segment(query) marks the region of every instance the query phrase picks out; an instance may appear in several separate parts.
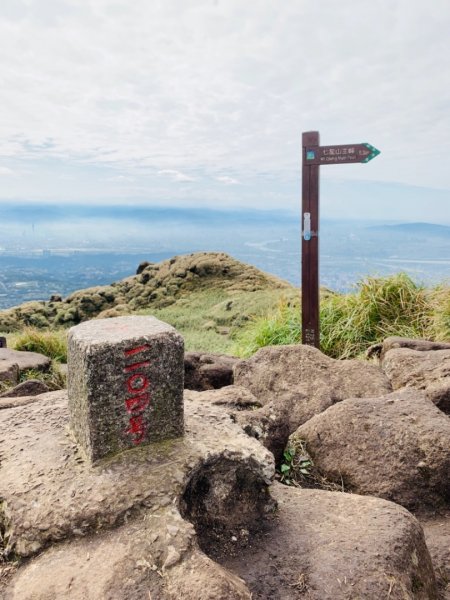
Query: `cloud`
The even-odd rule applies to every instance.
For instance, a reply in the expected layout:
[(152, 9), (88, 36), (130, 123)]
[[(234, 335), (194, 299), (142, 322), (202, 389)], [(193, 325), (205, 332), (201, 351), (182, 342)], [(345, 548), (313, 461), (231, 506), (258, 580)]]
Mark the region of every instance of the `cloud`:
[(239, 181), (237, 179), (227, 176), (219, 176), (215, 179), (219, 182), (223, 183), (227, 185), (234, 185), (239, 184)]
[(17, 174), (13, 170), (7, 167), (4, 167), (0, 166), (0, 176), (14, 176)]
[[(139, 182), (143, 197), (155, 185), (162, 197), (170, 198), (178, 183), (188, 181), (195, 197), (211, 195), (207, 182), (216, 180), (224, 184), (270, 176), (281, 190), (286, 182), (300, 178), (301, 131), (320, 130), (323, 144), (369, 142), (381, 149), (382, 155), (368, 165), (329, 166), (323, 169), (323, 178), (368, 179), (450, 189), (450, 171), (443, 166), (450, 149), (450, 70), (447, 63), (450, 52), (450, 3), (446, 0), (434, 0), (432, 9), (421, 0), (377, 0), (339, 0), (245, 3), (240, 0), (171, 0), (161, 2), (114, 0), (1, 0), (0, 21), (2, 93), (0, 97), (0, 156), (12, 158), (19, 167), (47, 160), (78, 166), (89, 179), (95, 169), (112, 169)], [(38, 175), (27, 183), (42, 196), (50, 192)], [(218, 176), (217, 171), (232, 173), (234, 177)]]
[(195, 178), (188, 175), (179, 171), (171, 169), (166, 169), (158, 171), (158, 175), (165, 175), (169, 177), (175, 181), (182, 182), (194, 182)]

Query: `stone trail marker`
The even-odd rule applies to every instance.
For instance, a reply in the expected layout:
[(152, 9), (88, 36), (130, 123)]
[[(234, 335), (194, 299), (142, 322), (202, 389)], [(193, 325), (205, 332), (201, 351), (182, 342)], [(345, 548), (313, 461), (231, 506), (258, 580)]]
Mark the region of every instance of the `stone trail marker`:
[(371, 145), (366, 143), (330, 146), (319, 146), (319, 132), (313, 131), (302, 133), (302, 281), (302, 343), (320, 348), (319, 301), (319, 169), (321, 165), (352, 163), (367, 163), (381, 152)]
[(89, 459), (93, 462), (126, 449), (181, 436), (184, 432), (183, 398), (184, 368), (184, 342), (180, 334), (172, 327), (152, 317), (137, 316), (87, 321), (70, 329), (68, 339), (68, 391), (71, 428), (77, 441)]

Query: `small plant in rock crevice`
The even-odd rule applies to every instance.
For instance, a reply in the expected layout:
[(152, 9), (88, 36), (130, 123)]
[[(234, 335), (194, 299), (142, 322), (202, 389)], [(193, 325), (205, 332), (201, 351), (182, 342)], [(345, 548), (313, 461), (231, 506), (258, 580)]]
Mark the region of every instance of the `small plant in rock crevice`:
[(287, 447), (283, 454), (283, 459), (278, 470), (280, 482), (286, 485), (305, 488), (322, 489), (332, 491), (344, 491), (344, 484), (342, 480), (340, 484), (330, 481), (320, 473), (319, 469), (315, 467), (314, 462), (307, 449), (305, 440), (297, 440)]
[(313, 467), (313, 463), (310, 457), (306, 452), (300, 454), (297, 450), (304, 450), (301, 446), (299, 447), (288, 447), (283, 454), (283, 461), (280, 466), (279, 473), (280, 471), (280, 481), (287, 485), (298, 485), (296, 478), (299, 473), (306, 477), (310, 475)]

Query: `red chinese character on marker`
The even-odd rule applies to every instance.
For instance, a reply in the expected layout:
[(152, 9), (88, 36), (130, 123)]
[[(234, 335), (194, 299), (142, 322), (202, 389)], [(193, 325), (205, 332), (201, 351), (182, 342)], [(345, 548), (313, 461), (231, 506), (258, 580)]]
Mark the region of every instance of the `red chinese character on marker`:
[(129, 421), (129, 427), (126, 431), (126, 433), (133, 436), (132, 442), (136, 445), (140, 444), (143, 440), (146, 432), (146, 428), (143, 419), (142, 414), (137, 416), (132, 416)]
[(150, 393), (142, 393), (136, 396), (128, 398), (125, 401), (126, 409), (129, 414), (135, 415), (143, 412), (150, 402)]

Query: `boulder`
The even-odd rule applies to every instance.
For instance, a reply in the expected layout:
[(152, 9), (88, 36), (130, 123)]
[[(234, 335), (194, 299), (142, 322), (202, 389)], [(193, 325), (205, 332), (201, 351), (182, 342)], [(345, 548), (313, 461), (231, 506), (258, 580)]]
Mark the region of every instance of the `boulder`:
[(439, 514), (418, 515), (419, 520), (424, 530), (426, 543), (431, 557), (436, 576), (437, 583), (441, 593), (442, 600), (450, 600), (450, 510)]
[(317, 490), (306, 490), (276, 484), (270, 489), (278, 504), (277, 517), (264, 533), (254, 540), (243, 550), (230, 557), (229, 553), (216, 557), (222, 565), (244, 579), (252, 594), (253, 600), (352, 600), (406, 600), (437, 600), (437, 590), (432, 566), (420, 524), (408, 511), (397, 505), (377, 498)]
[(13, 350), (8, 348), (0, 348), (0, 372), (2, 368), (2, 362), (8, 362), (17, 364), (21, 372), (27, 370), (47, 371), (50, 367), (51, 363), (51, 359), (39, 353)]
[(185, 379), (184, 388), (197, 391), (216, 389), (233, 384), (233, 367), (239, 363), (239, 359), (227, 355), (212, 353), (190, 352), (186, 352), (184, 361), (185, 369)]
[(404, 347), (392, 349), (385, 353), (382, 360), (382, 369), (390, 380), (394, 390), (406, 387), (410, 387), (425, 391), (427, 397), (443, 411), (450, 415), (450, 344), (449, 349), (417, 350)]
[(387, 352), (396, 348), (407, 348), (418, 351), (432, 351), (445, 349), (450, 350), (450, 343), (437, 341), (432, 341), (421, 339), (404, 338), (402, 337), (393, 336), (386, 338), (382, 343), (371, 345), (367, 351), (368, 358), (378, 357), (382, 360)]
[(6, 386), (14, 385), (13, 386), (17, 384), (19, 379), (20, 374), (19, 365), (15, 362), (6, 359), (2, 360), (0, 356), (0, 386), (3, 382)]
[(244, 583), (235, 575), (227, 571), (202, 553), (195, 541), (195, 533), (192, 525), (181, 518), (175, 507), (166, 507), (114, 529), (90, 538), (63, 543), (51, 548), (33, 560), (15, 574), (1, 596), (5, 600), (101, 600), (108, 599), (145, 600), (209, 600), (213, 599), (250, 600), (251, 596)]
[(289, 447), (305, 446), (315, 466), (329, 480), (339, 483), (343, 482), (345, 489), (361, 494), (369, 494), (391, 500), (411, 509), (423, 507), (440, 507), (450, 500), (450, 420), (431, 401), (427, 400), (424, 393), (413, 389), (406, 389), (382, 397), (369, 399), (351, 398), (332, 406), (299, 427), (289, 440)]
[(280, 459), (288, 438), (302, 423), (336, 403), (351, 397), (365, 397), (378, 396), (389, 393), (392, 389), (387, 378), (378, 367), (358, 360), (337, 360), (327, 357), (317, 349), (306, 345), (289, 345), (263, 348), (248, 360), (238, 362), (234, 368), (234, 385), (245, 387), (263, 404), (263, 408), (247, 413), (241, 413), (237, 418), (247, 433), (256, 437)]
[(36, 396), (50, 391), (47, 385), (43, 381), (36, 379), (31, 379), (21, 382), (16, 386), (0, 394), (0, 398), (8, 397), (9, 398), (27, 396)]
[[(133, 519), (155, 513), (164, 508), (179, 506), (185, 491), (199, 482), (208, 493), (204, 498), (202, 518), (219, 531), (231, 531), (253, 524), (257, 527), (266, 510), (272, 510), (273, 504), (267, 492), (267, 486), (274, 474), (273, 456), (255, 440), (250, 438), (219, 408), (204, 402), (185, 400), (186, 437), (135, 448), (103, 461), (94, 467), (83, 457), (68, 431), (69, 419), (66, 390), (39, 395), (39, 402), (0, 411), (0, 499), (0, 516), (5, 556), (30, 557), (56, 542), (91, 536)], [(197, 514), (197, 505), (184, 496), (183, 515)], [(161, 558), (157, 568), (161, 569), (166, 559)]]

